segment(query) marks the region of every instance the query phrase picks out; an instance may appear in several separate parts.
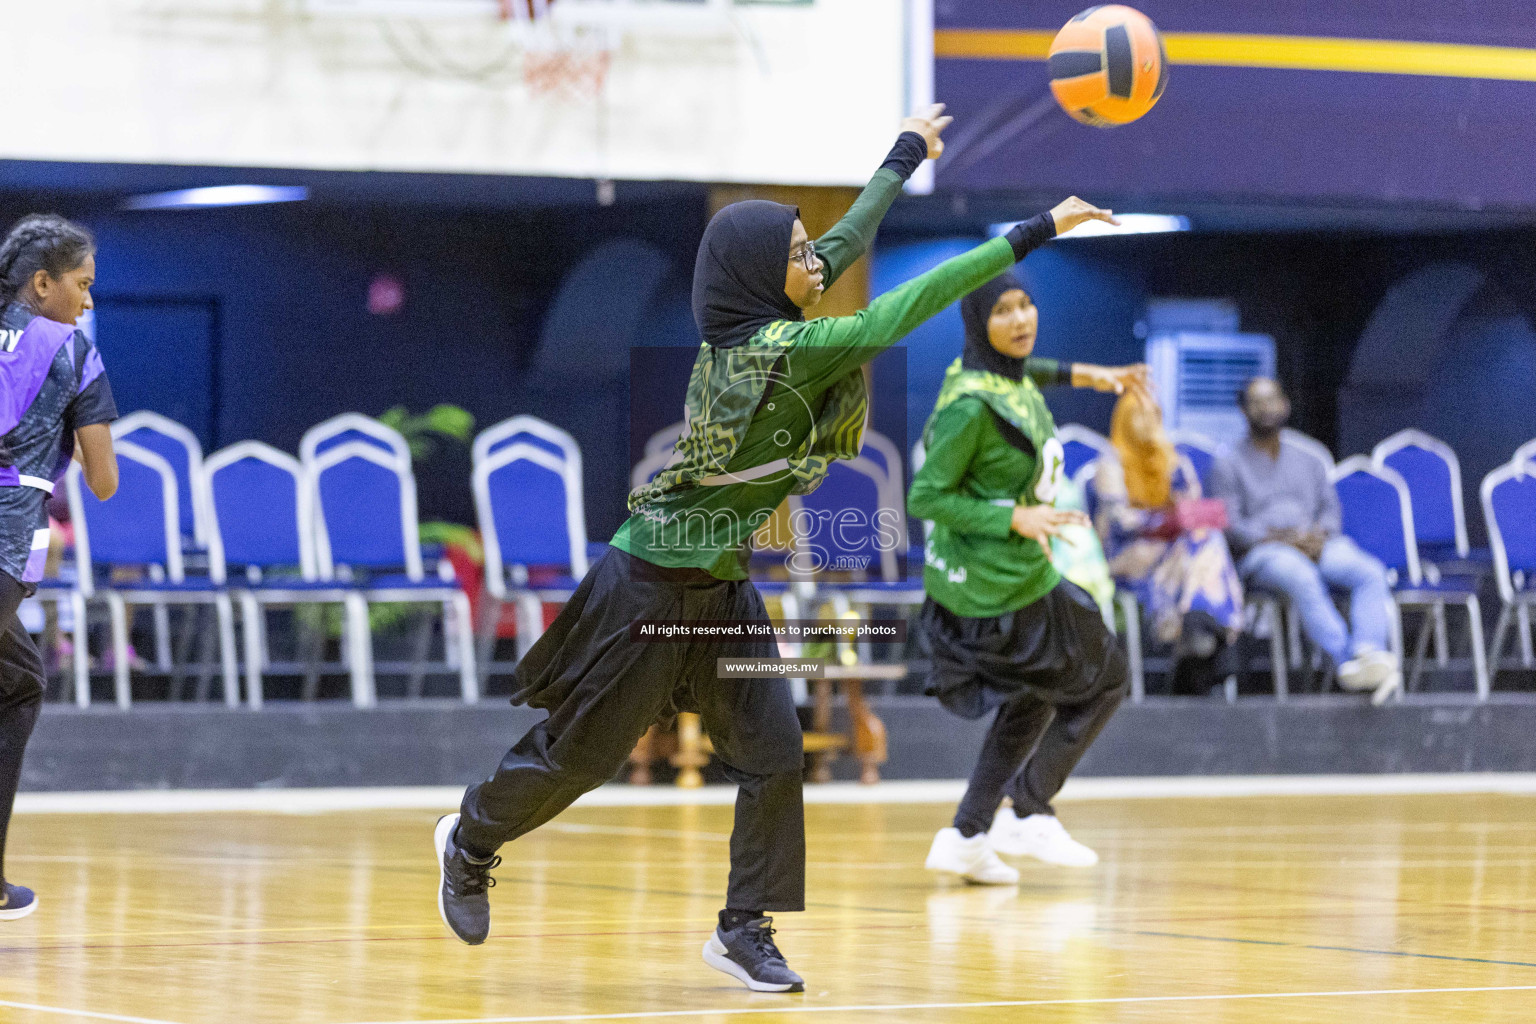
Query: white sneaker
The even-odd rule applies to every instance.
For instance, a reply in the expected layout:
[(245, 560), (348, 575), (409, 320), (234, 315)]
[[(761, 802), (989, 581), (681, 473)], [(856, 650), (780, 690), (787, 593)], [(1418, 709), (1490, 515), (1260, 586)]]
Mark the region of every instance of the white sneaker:
[(1371, 702), (1373, 706), (1381, 706), (1389, 700), (1402, 687), (1403, 679), (1401, 672), (1393, 671), (1381, 685), (1372, 693)]
[(1398, 670), (1396, 656), (1384, 651), (1364, 651), (1339, 667), (1337, 677), (1340, 685), (1344, 690), (1357, 691), (1377, 690)]
[(998, 852), (1012, 856), (1030, 856), (1049, 864), (1072, 867), (1090, 867), (1096, 865), (1099, 859), (1095, 851), (1071, 837), (1055, 816), (1036, 813), (1020, 819), (1012, 808), (1005, 807), (999, 810), (990, 833), (993, 846)]
[(925, 863), (928, 870), (954, 874), (971, 883), (981, 885), (1016, 885), (1020, 877), (1017, 870), (1003, 863), (994, 852), (987, 833), (982, 833), (967, 839), (955, 827), (945, 827), (936, 834)]

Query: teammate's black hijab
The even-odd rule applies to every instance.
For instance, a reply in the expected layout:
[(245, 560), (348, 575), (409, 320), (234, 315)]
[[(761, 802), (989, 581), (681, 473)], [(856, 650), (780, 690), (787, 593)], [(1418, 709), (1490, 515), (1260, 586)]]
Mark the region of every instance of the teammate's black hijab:
[(802, 321), (805, 315), (784, 292), (793, 222), (800, 216), (797, 208), (763, 200), (749, 200), (728, 205), (711, 219), (698, 250), (692, 286), (692, 306), (695, 322), (705, 342), (716, 348), (732, 348), (747, 341), (766, 324), (776, 320)]
[(961, 300), (960, 308), (965, 330), (965, 340), (961, 364), (967, 369), (995, 373), (1016, 381), (1023, 380), (1025, 359), (1009, 357), (995, 348), (989, 340), (988, 323), (994, 305), (1005, 292), (1016, 289), (1025, 291), (1028, 295), (1029, 290), (1013, 271), (1007, 271), (975, 289)]

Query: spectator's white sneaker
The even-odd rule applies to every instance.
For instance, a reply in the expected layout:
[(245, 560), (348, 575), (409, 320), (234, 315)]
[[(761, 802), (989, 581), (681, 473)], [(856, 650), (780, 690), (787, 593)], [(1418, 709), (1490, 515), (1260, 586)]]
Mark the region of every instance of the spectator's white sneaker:
[(1398, 669), (1396, 658), (1391, 653), (1383, 651), (1364, 651), (1339, 667), (1337, 677), (1340, 685), (1344, 690), (1357, 691), (1378, 690)]
[(1371, 702), (1373, 706), (1381, 706), (1394, 696), (1402, 686), (1403, 678), (1400, 671), (1393, 671), (1383, 683), (1372, 693)]
[(1013, 856), (1030, 856), (1049, 864), (1072, 867), (1090, 867), (1096, 865), (1099, 859), (1095, 851), (1071, 837), (1055, 816), (1036, 813), (1020, 819), (1011, 807), (999, 810), (990, 833), (993, 848), (1001, 853)]
[(936, 834), (925, 863), (927, 870), (954, 874), (971, 883), (981, 885), (1016, 885), (1020, 877), (1017, 870), (1003, 863), (994, 852), (987, 832), (966, 839), (955, 827), (945, 827)]

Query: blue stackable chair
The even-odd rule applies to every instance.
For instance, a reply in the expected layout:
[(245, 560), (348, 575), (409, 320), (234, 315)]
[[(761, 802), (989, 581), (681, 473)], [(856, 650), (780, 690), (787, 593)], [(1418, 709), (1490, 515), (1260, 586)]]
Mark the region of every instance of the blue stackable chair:
[(1109, 440), (1097, 432), (1078, 424), (1062, 424), (1057, 427), (1056, 435), (1063, 447), (1064, 458), (1063, 469), (1066, 476), (1075, 480), (1083, 468), (1098, 458), (1110, 445)]
[(111, 432), (115, 441), (127, 441), (154, 452), (166, 460), (174, 470), (177, 479), (179, 506), (179, 522), (187, 547), (203, 548), (207, 545), (206, 513), (200, 502), (201, 490), (199, 485), (204, 463), (202, 447), (196, 435), (187, 427), (162, 415), (149, 411), (135, 411), (111, 423)]
[[(543, 631), (543, 604), (567, 601), (589, 569), (580, 449), (568, 433), (532, 416), (517, 416), (487, 429), (474, 440), (472, 485), (485, 555), (486, 611), (479, 626), (482, 673), (490, 674), (501, 605), (511, 601), (517, 606), (519, 659)], [(531, 582), (530, 569), (558, 572), (554, 579)]]
[[(312, 490), (317, 566), (321, 581), (345, 580), (356, 585), (366, 603), (442, 603), (445, 669), (459, 673), (462, 700), (471, 703), (478, 699), (478, 677), (475, 671), (473, 629), (468, 598), (453, 579), (447, 561), (439, 562), (440, 576), (428, 577), (424, 571), (418, 529), (416, 485), (408, 457), (372, 438), (318, 446), (312, 463), (305, 465)], [(352, 630), (352, 665), (362, 667), (363, 690), (352, 695), (358, 706), (371, 706), (377, 701), (371, 633)], [(415, 696), (424, 662), (420, 659), (397, 666), (376, 666), (380, 669), (412, 673), (409, 695)]]
[[(115, 664), (115, 687), (117, 704), (125, 710), (131, 702), (127, 605), (210, 604), (216, 608), (218, 644), (226, 704), (239, 705), (232, 603), (229, 594), (208, 577), (188, 577), (184, 571), (179, 518), (180, 498), (176, 474), (169, 462), (156, 453), (127, 441), (116, 443), (120, 487), (110, 502), (100, 502), (83, 485), (80, 465), (72, 465), (66, 479), (75, 536), (80, 590), (87, 601), (98, 596), (109, 608)], [(96, 577), (97, 566), (143, 567), (146, 577), (120, 585)]]
[(1502, 605), (1493, 636), (1490, 671), (1494, 676), (1498, 672), (1508, 631), (1513, 621), (1518, 621), (1521, 666), (1527, 669), (1536, 668), (1536, 653), (1532, 649), (1530, 610), (1536, 603), (1536, 462), (1524, 461), (1499, 467), (1486, 476), (1481, 485), (1481, 499), (1491, 544), (1496, 578)]
[[(351, 671), (354, 700), (367, 694), (371, 686), (363, 676), (368, 661), (348, 656), (367, 632), (367, 607), (360, 592), (337, 581), (320, 581), (314, 541), (311, 488), (297, 459), (261, 442), (244, 441), (214, 452), (204, 463), (204, 506), (208, 514), (210, 578), (229, 587), (240, 604), (245, 646), (246, 693), (250, 707), (261, 708), (264, 698), (263, 674), (273, 668), (266, 641), (265, 616), (267, 607), (306, 604), (343, 604), (346, 637), (342, 647), (344, 663)], [(243, 572), (229, 579), (230, 566), (240, 566)]]
[[(168, 462), (176, 473), (179, 499), (179, 517), (184, 555), (188, 556), (205, 551), (207, 544), (206, 514), (201, 502), (202, 447), (197, 437), (189, 428), (161, 414), (145, 410), (130, 413), (110, 424), (113, 440), (126, 440), (158, 454)], [(152, 606), (157, 667), (168, 672), (172, 661), (169, 615), (166, 604), (158, 603)]]
[(1421, 431), (1406, 429), (1386, 438), (1373, 449), (1372, 460), (1376, 465), (1390, 468), (1403, 478), (1411, 494), (1417, 544), (1421, 559), (1447, 568), (1457, 562), (1471, 562), (1485, 566), (1491, 561), (1491, 553), (1486, 550), (1472, 551), (1468, 543), (1459, 460), (1453, 449), (1443, 442)]
[[(1467, 612), (1474, 679), (1478, 700), (1487, 700), (1489, 683), (1476, 582), (1461, 578), (1441, 578), (1437, 572), (1425, 573), (1420, 561), (1414, 527), (1414, 516), (1409, 489), (1400, 475), (1362, 455), (1347, 459), (1336, 467), (1333, 478), (1343, 514), (1343, 532), (1387, 567), (1397, 607), (1422, 607), (1441, 615), (1446, 605), (1459, 605)], [(1408, 684), (1411, 689), (1422, 670), (1430, 629), (1421, 632)], [(1394, 642), (1402, 655), (1401, 616), (1393, 616), (1397, 623)]]

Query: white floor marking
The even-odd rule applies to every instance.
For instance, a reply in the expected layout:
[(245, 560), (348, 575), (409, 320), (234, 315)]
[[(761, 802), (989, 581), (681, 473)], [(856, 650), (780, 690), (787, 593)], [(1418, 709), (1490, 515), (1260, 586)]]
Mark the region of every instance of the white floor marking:
[(543, 1022), (562, 1022), (722, 1016), (775, 1013), (893, 1012), (911, 1010), (1005, 1008), (1134, 1004), (1206, 1001), (1408, 995), (1491, 992), (1536, 991), (1536, 985), (1516, 986), (1457, 987), (1409, 989), (1217, 994), (1205, 995), (1085, 998), (1070, 999), (816, 1006), (793, 1005), (774, 1007), (726, 1008), (666, 1011), (475, 1018), (431, 1019), (366, 1023), (371, 1024), (539, 1024)]
[[(206, 813), (243, 812), (305, 814), (374, 810), (452, 810), (462, 798), (462, 787), (371, 787), (291, 789), (142, 791), (19, 794), (16, 813), (94, 814), (111, 813)], [(1357, 796), (1496, 793), (1501, 794), (1536, 794), (1536, 773), (1457, 773), (1441, 774), (1075, 778), (1068, 781), (1058, 801), (1189, 798), (1236, 798), (1260, 796)], [(954, 803), (964, 793), (964, 780), (888, 781), (871, 787), (852, 782), (805, 786), (806, 805)], [(710, 786), (689, 790), (668, 786), (637, 787), (612, 783), (579, 798), (576, 807), (723, 806), (735, 803), (736, 786)]]
[(10, 1001), (0, 999), (0, 1007), (4, 1007), (63, 1016), (117, 1022), (121, 1024), (174, 1024), (174, 1022), (149, 1018), (113, 1014)]

